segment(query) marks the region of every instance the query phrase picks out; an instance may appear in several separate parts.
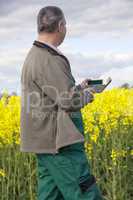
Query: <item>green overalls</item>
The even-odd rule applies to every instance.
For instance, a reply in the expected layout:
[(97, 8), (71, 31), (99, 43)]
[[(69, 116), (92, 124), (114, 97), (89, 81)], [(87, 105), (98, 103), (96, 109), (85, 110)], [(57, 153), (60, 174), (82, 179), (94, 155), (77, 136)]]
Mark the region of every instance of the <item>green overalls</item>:
[[(84, 142), (80, 143), (77, 143), (63, 147), (60, 150), (58, 154), (37, 154), (38, 164), (38, 200), (103, 200), (102, 195), (97, 185), (95, 177), (91, 173), (90, 166), (88, 160), (86, 156), (84, 146)], [(80, 110), (79, 112), (73, 113), (71, 117), (72, 120), (80, 131), (82, 133), (84, 133), (83, 130), (82, 116)]]

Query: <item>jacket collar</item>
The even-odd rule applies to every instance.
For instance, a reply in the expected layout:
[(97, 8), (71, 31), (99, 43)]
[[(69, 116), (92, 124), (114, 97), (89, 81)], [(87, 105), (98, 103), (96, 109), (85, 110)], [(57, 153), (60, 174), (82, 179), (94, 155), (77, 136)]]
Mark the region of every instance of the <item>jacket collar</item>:
[(68, 59), (62, 54), (61, 54), (53, 48), (47, 44), (43, 43), (39, 41), (36, 40), (33, 42), (33, 46), (34, 45), (40, 48), (44, 48), (48, 51), (53, 55), (57, 55), (63, 57), (61, 58), (65, 59), (66, 63), (67, 62), (70, 68), (70, 64)]

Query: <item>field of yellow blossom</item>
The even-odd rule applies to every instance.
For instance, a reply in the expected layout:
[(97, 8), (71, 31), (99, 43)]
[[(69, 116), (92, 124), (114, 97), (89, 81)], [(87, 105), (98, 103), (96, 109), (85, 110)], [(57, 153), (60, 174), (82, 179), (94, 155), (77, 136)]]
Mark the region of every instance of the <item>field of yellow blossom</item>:
[[(81, 109), (83, 119), (85, 140), (85, 146), (86, 154), (91, 166), (92, 171), (96, 178), (105, 200), (133, 200), (133, 185), (132, 187), (133, 179), (133, 89), (118, 88), (114, 88), (106, 91), (100, 94), (95, 94), (95, 100)], [(0, 100), (0, 200), (36, 200), (36, 186), (37, 182), (36, 177), (36, 158), (34, 154), (21, 153), (19, 149), (20, 138), (19, 140), (20, 130), (20, 106), (21, 96), (14, 96), (8, 97), (8, 93), (5, 93)]]

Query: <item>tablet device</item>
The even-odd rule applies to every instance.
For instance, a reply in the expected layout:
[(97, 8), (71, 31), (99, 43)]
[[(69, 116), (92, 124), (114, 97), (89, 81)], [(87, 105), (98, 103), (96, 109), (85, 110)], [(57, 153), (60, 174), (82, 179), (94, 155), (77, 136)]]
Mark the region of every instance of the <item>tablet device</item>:
[(103, 85), (103, 80), (102, 79), (96, 80), (92, 80), (90, 85), (89, 83), (88, 85), (88, 90), (89, 88), (94, 90), (96, 93), (100, 93), (111, 83), (112, 79), (109, 77), (106, 81), (105, 85), (104, 83)]

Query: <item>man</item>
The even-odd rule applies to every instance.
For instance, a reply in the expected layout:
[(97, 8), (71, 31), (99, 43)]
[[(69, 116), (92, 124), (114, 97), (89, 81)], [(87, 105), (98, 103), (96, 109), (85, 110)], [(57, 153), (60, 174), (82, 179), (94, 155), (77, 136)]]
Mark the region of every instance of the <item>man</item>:
[(34, 42), (25, 60), (22, 71), (21, 80), (22, 87), (21, 94), (22, 98), (21, 105), (21, 151), (26, 152), (32, 152), (36, 154), (38, 162), (38, 200), (102, 200), (101, 194), (97, 186), (95, 177), (90, 172), (90, 167), (84, 151), (84, 136), (82, 120), (80, 109), (85, 105), (93, 101), (93, 91), (87, 89), (88, 85), (87, 83), (89, 79), (85, 79), (81, 84), (75, 86), (75, 80), (71, 72), (70, 64), (67, 58), (61, 53), (57, 47), (63, 42), (66, 34), (66, 21), (63, 13), (60, 8), (53, 6), (48, 6), (43, 8), (39, 11), (37, 20), (38, 32), (38, 38)]

